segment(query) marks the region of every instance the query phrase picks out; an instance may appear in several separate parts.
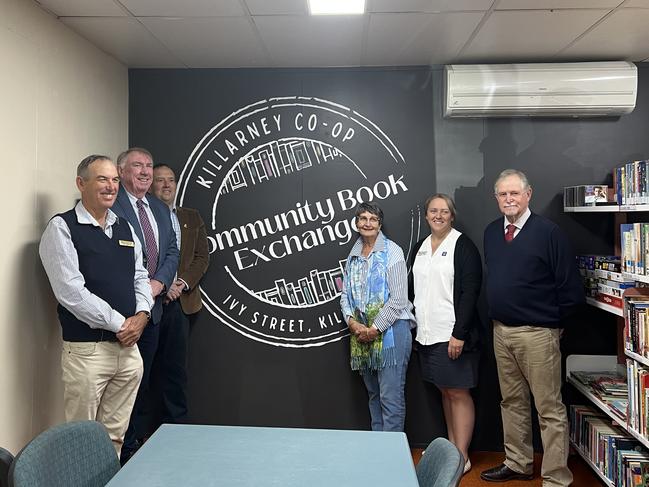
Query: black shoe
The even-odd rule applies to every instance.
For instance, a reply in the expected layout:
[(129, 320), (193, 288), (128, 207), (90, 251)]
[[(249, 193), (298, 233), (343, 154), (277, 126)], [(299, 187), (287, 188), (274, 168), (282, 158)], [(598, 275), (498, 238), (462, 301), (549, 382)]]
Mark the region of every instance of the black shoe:
[(134, 449), (126, 448), (122, 448), (119, 461), (120, 461), (121, 468), (122, 467), (127, 463), (134, 454), (136, 450)]
[(490, 482), (504, 482), (512, 480), (529, 480), (533, 479), (533, 474), (525, 474), (516, 472), (504, 464), (500, 465), (484, 471), (480, 475), (481, 479)]
[(138, 450), (142, 445), (144, 441), (142, 440), (135, 440), (134, 446), (133, 448), (123, 447), (121, 451), (120, 458), (120, 465), (123, 467)]

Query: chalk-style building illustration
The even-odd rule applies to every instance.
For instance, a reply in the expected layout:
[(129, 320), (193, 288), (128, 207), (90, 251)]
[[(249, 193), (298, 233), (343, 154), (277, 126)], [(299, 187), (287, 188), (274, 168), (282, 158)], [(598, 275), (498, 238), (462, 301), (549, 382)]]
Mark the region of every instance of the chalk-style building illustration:
[(240, 189), (255, 185), (311, 167), (315, 164), (323, 164), (338, 158), (344, 160), (340, 152), (334, 147), (317, 141), (293, 139), (283, 139), (279, 141), (273, 141), (263, 146), (253, 153), (239, 160), (221, 190), (222, 195)]
[(295, 282), (287, 282), (284, 278), (275, 280), (275, 286), (255, 293), (259, 296), (267, 300), (280, 304), (291, 306), (297, 306), (310, 305), (327, 302), (341, 293), (343, 285), (342, 278), (346, 260), (340, 260), (338, 267), (332, 269), (321, 271), (314, 269), (310, 270), (308, 276), (300, 278)]

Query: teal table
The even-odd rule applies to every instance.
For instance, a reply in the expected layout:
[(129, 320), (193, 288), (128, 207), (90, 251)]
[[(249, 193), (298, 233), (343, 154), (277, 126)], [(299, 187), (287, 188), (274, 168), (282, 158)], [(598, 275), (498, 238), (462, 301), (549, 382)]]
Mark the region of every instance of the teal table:
[(192, 486), (263, 487), (269, 486), (296, 487), (418, 487), (416, 475), (405, 433), (334, 430), (164, 424), (154, 434), (109, 483), (108, 487), (154, 487), (161, 486), (188, 487)]

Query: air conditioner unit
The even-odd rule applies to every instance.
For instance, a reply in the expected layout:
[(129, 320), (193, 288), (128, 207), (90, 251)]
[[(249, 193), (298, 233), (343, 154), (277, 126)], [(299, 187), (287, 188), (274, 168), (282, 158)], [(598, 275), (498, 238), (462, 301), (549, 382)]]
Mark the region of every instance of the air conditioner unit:
[(628, 62), (586, 62), (574, 63), (509, 64), (495, 65), (445, 65), (445, 88), (444, 117), (513, 117), (536, 116), (559, 117), (616, 116), (629, 113), (635, 108), (637, 88), (637, 67)]

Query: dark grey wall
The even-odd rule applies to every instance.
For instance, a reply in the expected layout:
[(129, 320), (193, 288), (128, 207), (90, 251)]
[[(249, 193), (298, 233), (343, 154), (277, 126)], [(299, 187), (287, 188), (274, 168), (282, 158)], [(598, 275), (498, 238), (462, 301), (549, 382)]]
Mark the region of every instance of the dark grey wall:
[[(613, 253), (613, 215), (562, 213), (562, 186), (595, 183), (612, 183), (612, 168), (621, 162), (649, 158), (649, 68), (640, 65), (637, 106), (633, 113), (624, 117), (599, 119), (446, 119), (442, 118), (442, 69), (433, 69), (433, 105), (436, 177), (438, 189), (454, 196), (459, 212), (457, 226), (477, 243), (482, 242), (482, 232), (486, 224), (499, 216), (493, 193), (493, 183), (501, 170), (511, 167), (525, 171), (533, 187), (531, 209), (557, 222), (569, 236), (577, 253)], [(494, 450), (502, 448), (500, 415), (498, 404), (500, 399), (490, 334), (487, 330), (479, 388), (475, 392), (477, 418), (473, 447), (477, 449)], [(616, 354), (615, 318), (605, 312), (589, 307), (565, 333), (562, 343), (564, 357), (572, 353), (593, 354)], [(584, 402), (582, 398), (569, 386), (564, 388), (564, 397), (569, 403)]]
[[(441, 117), (442, 86), (440, 69), (378, 70), (130, 70), (130, 144), (150, 148), (157, 160), (182, 169), (198, 140), (217, 122), (238, 107), (266, 97), (288, 94), (315, 95), (354, 107), (386, 130), (404, 153), (413, 186), (407, 198), (388, 204), (388, 229), (397, 240), (403, 240), (401, 223), (413, 208), (435, 190), (446, 192), (455, 198), (459, 213), (457, 224), (481, 248), (484, 225), (499, 216), (491, 185), (500, 171), (511, 166), (526, 172), (534, 188), (531, 209), (558, 222), (570, 237), (578, 253), (611, 253), (613, 232), (612, 216), (561, 213), (561, 189), (568, 184), (609, 183), (612, 166), (630, 159), (646, 158), (649, 154), (649, 78), (646, 68), (640, 67), (637, 110), (626, 117), (606, 119), (508, 119), (448, 120)], [(203, 311), (192, 333), (190, 365), (190, 404), (192, 421), (205, 423), (366, 429), (369, 424), (364, 390), (359, 378), (348, 370), (346, 341), (307, 349), (287, 350), (244, 339)], [(502, 449), (498, 386), (489, 330), (485, 323), (480, 385), (475, 392), (477, 418), (473, 448), (483, 450)], [(408, 373), (406, 431), (412, 445), (423, 445), (445, 432), (438, 393), (421, 382), (415, 352)], [(599, 310), (590, 309), (566, 332), (563, 342), (564, 353), (615, 353), (614, 319)], [(339, 187), (349, 175), (320, 172), (320, 185)], [(309, 187), (319, 186), (305, 175), (299, 184)], [(565, 390), (568, 401), (580, 401), (573, 391)]]

